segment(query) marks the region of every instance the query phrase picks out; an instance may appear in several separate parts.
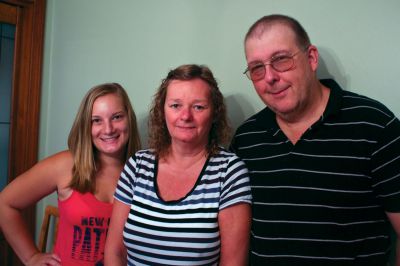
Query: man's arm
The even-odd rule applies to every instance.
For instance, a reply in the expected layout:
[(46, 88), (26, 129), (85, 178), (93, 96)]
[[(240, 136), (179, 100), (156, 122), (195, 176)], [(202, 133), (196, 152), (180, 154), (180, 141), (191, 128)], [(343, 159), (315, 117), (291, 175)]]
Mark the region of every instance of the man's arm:
[(400, 213), (386, 212), (390, 222), (396, 233), (396, 255), (395, 264), (396, 266), (400, 266), (400, 240)]

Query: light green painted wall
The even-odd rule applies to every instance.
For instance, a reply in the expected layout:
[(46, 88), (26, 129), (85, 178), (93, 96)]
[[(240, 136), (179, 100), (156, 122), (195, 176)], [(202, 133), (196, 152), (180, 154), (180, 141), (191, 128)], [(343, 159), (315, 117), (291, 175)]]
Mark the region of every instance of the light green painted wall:
[[(104, 82), (119, 82), (126, 88), (138, 117), (142, 140), (146, 143), (148, 108), (152, 95), (167, 71), (181, 64), (188, 63), (207, 64), (213, 71), (227, 100), (229, 115), (234, 127), (246, 118), (263, 107), (250, 82), (242, 73), (245, 67), (245, 61), (242, 42), (248, 27), (261, 16), (273, 13), (283, 13), (294, 17), (300, 21), (308, 32), (313, 43), (319, 47), (321, 59), (320, 77), (334, 77), (345, 89), (370, 96), (386, 104), (396, 115), (400, 117), (400, 90), (397, 79), (400, 75), (400, 0), (323, 0), (158, 0), (48, 0), (47, 12), (43, 84), (40, 131), (40, 159), (66, 148), (66, 140), (80, 101), (89, 88), (96, 84)], [(53, 194), (38, 205), (38, 221), (41, 222), (43, 204), (56, 203), (56, 198)]]

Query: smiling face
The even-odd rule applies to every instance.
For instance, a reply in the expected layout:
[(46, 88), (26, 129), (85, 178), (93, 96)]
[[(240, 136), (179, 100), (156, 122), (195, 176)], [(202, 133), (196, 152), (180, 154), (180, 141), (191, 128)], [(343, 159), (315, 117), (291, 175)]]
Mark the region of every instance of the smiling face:
[(318, 55), (316, 48), (312, 45), (300, 52), (305, 47), (299, 47), (296, 41), (294, 32), (286, 26), (281, 24), (276, 24), (267, 29), (260, 37), (252, 37), (246, 40), (245, 45), (245, 49), (247, 64), (250, 65), (256, 61), (260, 61), (264, 62), (272, 58), (282, 55), (291, 55), (295, 54), (293, 67), (289, 70), (285, 72), (279, 72), (273, 69), (270, 65), (266, 65), (266, 72), (264, 78), (252, 82), (258, 94), (265, 104), (278, 115), (284, 117), (292, 115), (294, 113), (301, 112), (314, 100), (311, 91), (316, 69), (317, 69)]
[(207, 144), (212, 122), (212, 105), (210, 97), (210, 89), (207, 83), (200, 79), (187, 80), (189, 81), (173, 80), (171, 81), (168, 87), (164, 107), (165, 119), (168, 130), (171, 137), (171, 144), (188, 144), (194, 147), (205, 147)]
[(120, 157), (124, 156), (125, 150), (129, 137), (129, 130), (127, 114), (122, 101), (120, 97), (115, 94), (107, 94), (96, 99), (93, 105), (91, 120), (92, 119), (91, 131), (92, 141), (98, 151), (98, 155), (106, 155), (116, 157)]

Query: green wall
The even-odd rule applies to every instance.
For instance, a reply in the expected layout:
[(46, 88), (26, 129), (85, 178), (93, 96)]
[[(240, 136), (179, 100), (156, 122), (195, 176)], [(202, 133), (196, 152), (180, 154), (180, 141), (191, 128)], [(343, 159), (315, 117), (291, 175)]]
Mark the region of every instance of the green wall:
[[(319, 74), (321, 78), (334, 77), (345, 89), (370, 96), (386, 104), (396, 115), (400, 117), (400, 89), (396, 81), (400, 74), (400, 0), (323, 0), (156, 0), (47, 0), (47, 10), (43, 83), (40, 130), (40, 159), (66, 148), (67, 137), (81, 99), (91, 86), (105, 82), (119, 82), (126, 88), (138, 117), (142, 141), (146, 144), (148, 109), (152, 97), (161, 80), (169, 70), (181, 64), (190, 63), (207, 64), (214, 73), (226, 98), (229, 116), (234, 127), (264, 106), (256, 94), (251, 83), (242, 73), (246, 65), (243, 50), (243, 38), (250, 25), (261, 16), (273, 13), (283, 13), (294, 17), (300, 21), (308, 32), (313, 43), (319, 48), (321, 59)], [(56, 195), (51, 195), (38, 205), (38, 226), (41, 222), (43, 206), (49, 203), (56, 204)]]

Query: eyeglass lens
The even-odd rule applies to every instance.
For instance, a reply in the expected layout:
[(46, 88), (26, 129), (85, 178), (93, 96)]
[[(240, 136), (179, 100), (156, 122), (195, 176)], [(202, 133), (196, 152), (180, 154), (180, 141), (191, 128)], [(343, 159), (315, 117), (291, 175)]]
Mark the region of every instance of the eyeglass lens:
[(254, 80), (258, 80), (264, 78), (266, 70), (266, 66), (269, 65), (276, 71), (280, 72), (284, 72), (289, 70), (293, 67), (294, 63), (293, 54), (292, 56), (286, 55), (284, 56), (280, 56), (266, 63), (261, 62), (256, 62), (253, 66), (249, 67), (247, 72), (246, 73), (249, 79)]
[(303, 49), (301, 49), (295, 53), (291, 55), (281, 55), (273, 58), (265, 62), (261, 61), (255, 62), (250, 66), (247, 69), (244, 73), (245, 73), (247, 77), (253, 81), (256, 81), (264, 78), (266, 71), (266, 66), (269, 65), (276, 71), (279, 72), (284, 72), (289, 70), (293, 68), (294, 64), (294, 56), (300, 52), (303, 51), (307, 50), (309, 46), (307, 46)]

